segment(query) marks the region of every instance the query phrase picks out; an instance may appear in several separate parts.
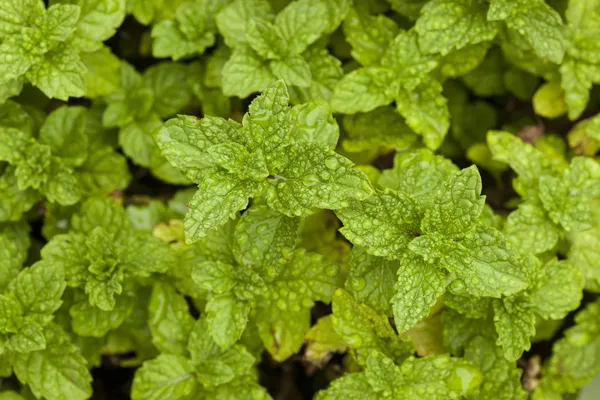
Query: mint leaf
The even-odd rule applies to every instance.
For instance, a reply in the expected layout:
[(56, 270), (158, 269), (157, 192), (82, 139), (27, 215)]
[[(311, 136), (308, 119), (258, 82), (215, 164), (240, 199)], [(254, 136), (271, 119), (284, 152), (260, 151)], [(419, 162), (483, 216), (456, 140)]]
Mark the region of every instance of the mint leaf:
[(266, 0), (236, 0), (218, 13), (216, 21), (220, 33), (225, 39), (225, 43), (230, 47), (235, 48), (246, 43), (246, 25), (248, 21), (263, 18), (270, 19), (272, 10), (270, 3)]
[(387, 68), (372, 66), (365, 68), (360, 68), (345, 75), (340, 82), (336, 85), (332, 96), (331, 103), (332, 107), (335, 111), (347, 114), (352, 114), (358, 112), (368, 112), (385, 105), (389, 104), (393, 99), (393, 93), (390, 92), (389, 86), (393, 81), (394, 77), (393, 72)]
[(428, 149), (419, 149), (413, 152), (397, 153), (394, 157), (394, 167), (388, 170), (384, 170), (378, 180), (378, 184), (384, 187), (407, 193), (426, 206), (431, 204), (435, 198), (435, 194), (447, 179), (456, 172), (458, 172), (458, 168), (449, 160), (441, 156), (435, 155)]
[(530, 300), (536, 313), (547, 319), (561, 319), (565, 317), (568, 312), (577, 308), (582, 298), (583, 281), (583, 277), (580, 270), (568, 260), (560, 261), (552, 259), (542, 267), (540, 272), (536, 275), (536, 280), (530, 290)]
[(572, 160), (569, 168), (565, 170), (561, 179), (551, 176), (541, 176), (540, 181), (540, 198), (550, 218), (554, 223), (559, 224), (567, 231), (588, 230), (591, 226), (589, 207), (591, 199), (600, 193), (600, 165), (593, 160), (582, 157), (577, 157)]
[(519, 358), (524, 350), (529, 350), (530, 346), (530, 339), (535, 333), (535, 317), (532, 311), (526, 308), (516, 300), (507, 298), (503, 300), (497, 300), (493, 302), (494, 312), (494, 322), (498, 335), (497, 344), (503, 347), (505, 358), (508, 360), (513, 361)]
[(358, 152), (377, 148), (386, 151), (391, 148), (398, 150), (404, 150), (410, 148), (418, 140), (418, 136), (407, 126), (403, 118), (390, 106), (378, 108), (368, 113), (363, 113), (345, 116), (343, 120), (343, 125), (346, 135), (342, 142), (343, 149), (349, 152)]
[(383, 15), (372, 16), (364, 14), (362, 10), (350, 9), (343, 25), (344, 32), (347, 40), (352, 47), (351, 56), (363, 66), (367, 66), (377, 64), (380, 60), (391, 42), (398, 33), (399, 29), (396, 23), (389, 18)]
[(350, 271), (345, 286), (346, 290), (354, 296), (358, 302), (368, 305), (376, 311), (383, 314), (390, 315), (391, 311), (390, 300), (394, 294), (394, 283), (400, 264), (397, 260), (389, 260), (368, 254), (364, 248), (359, 246), (353, 246), (349, 262)]
[(296, 121), (296, 130), (293, 134), (294, 140), (300, 142), (311, 142), (321, 144), (331, 149), (335, 149), (339, 136), (339, 128), (336, 121), (333, 116), (329, 106), (324, 100), (296, 105), (290, 109), (293, 117)]
[(518, 209), (510, 213), (504, 227), (504, 233), (508, 241), (509, 241), (524, 252), (531, 252), (537, 254), (550, 250), (555, 246), (559, 239), (560, 231), (548, 217), (543, 208), (533, 203), (526, 202), (519, 205)]
[(184, 297), (180, 295), (168, 284), (156, 284), (153, 288), (149, 306), (149, 311), (150, 317), (148, 322), (152, 333), (152, 341), (155, 346), (166, 353), (176, 355), (182, 355), (186, 354), (187, 344), (188, 337), (192, 329), (194, 322), (188, 310), (188, 306)]
[(161, 354), (156, 359), (146, 362), (136, 373), (132, 389), (132, 399), (162, 399), (166, 397), (173, 399), (184, 399), (192, 394), (197, 385), (193, 377), (193, 370), (192, 363), (187, 359), (181, 356), (168, 354)]
[(313, 208), (339, 209), (347, 206), (352, 199), (363, 199), (371, 195), (374, 191), (366, 176), (361, 172), (353, 168), (353, 163), (344, 157), (317, 144), (309, 143), (303, 143), (291, 146), (286, 149), (289, 159), (289, 163), (278, 171), (277, 178), (266, 181), (266, 198), (269, 205), (275, 209), (289, 216), (306, 216), (313, 212)]
[(414, 88), (412, 92), (401, 90), (395, 96), (396, 104), (398, 112), (405, 117), (408, 125), (416, 132), (423, 136), (423, 141), (427, 147), (433, 150), (437, 149), (442, 143), (450, 125), (449, 120), (450, 117), (445, 98), (441, 95), (442, 87), (437, 81), (432, 80), (421, 83)]
[(233, 247), (233, 253), (239, 263), (258, 267), (262, 270), (274, 273), (279, 270), (286, 261), (285, 256), (288, 251), (294, 248), (296, 242), (300, 222), (298, 218), (290, 218), (271, 209), (265, 205), (255, 203), (243, 214), (236, 226)]
[(433, 265), (424, 261), (421, 257), (408, 254), (400, 259), (400, 265), (397, 271), (398, 278), (395, 287), (395, 293), (391, 300), (396, 327), (399, 332), (404, 332), (412, 327), (418, 322), (429, 315), (430, 309), (434, 306), (438, 299), (445, 291), (447, 283), (447, 278), (443, 271), (439, 270)]
[(92, 395), (91, 382), (92, 378), (87, 368), (84, 358), (80, 355), (77, 347), (71, 343), (66, 333), (57, 326), (51, 325), (45, 333), (47, 344), (47, 349), (26, 353), (16, 353), (12, 363), (15, 374), (21, 382), (28, 384), (34, 395), (54, 400), (64, 398), (85, 400)]
[(562, 30), (563, 26), (562, 20), (559, 14), (544, 1), (539, 0), (531, 2), (527, 2), (511, 0), (492, 0), (487, 16), (490, 21), (504, 20), (509, 29), (516, 31), (535, 51), (541, 57), (546, 58), (555, 63), (561, 63), (564, 55), (564, 38)]
[(190, 210), (184, 221), (184, 227), (186, 234), (186, 241), (192, 243), (205, 236), (212, 230), (225, 223), (231, 218), (235, 217), (236, 213), (247, 206), (249, 198), (253, 196), (258, 186), (254, 181), (242, 180), (236, 176), (225, 171), (213, 168), (204, 173), (203, 179), (198, 184), (199, 189), (189, 203)]
[(409, 248), (429, 261), (437, 260), (459, 279), (450, 285), (450, 289), (458, 294), (469, 294), (475, 296), (499, 297), (503, 294), (510, 295), (526, 288), (529, 284), (529, 272), (522, 262), (520, 255), (514, 247), (505, 241), (501, 233), (493, 228), (489, 227), (477, 226), (472, 235), (459, 242), (450, 241), (437, 235), (428, 235), (417, 237), (410, 243)]
[(235, 343), (241, 336), (247, 325), (252, 305), (248, 302), (240, 299), (233, 295), (221, 295), (219, 296), (211, 296), (206, 305), (206, 312), (209, 329), (211, 336), (217, 344), (222, 348), (228, 347)]
[(386, 316), (378, 313), (366, 305), (358, 303), (348, 293), (341, 289), (337, 289), (333, 297), (332, 304), (333, 311), (332, 324), (335, 331), (354, 353), (359, 363), (363, 366), (368, 360), (369, 355), (374, 351), (379, 351), (396, 360), (403, 360), (414, 351), (411, 343), (403, 342), (390, 325), (389, 320)]
[(335, 212), (345, 225), (339, 231), (355, 245), (364, 246), (368, 252), (374, 255), (390, 258), (398, 258), (406, 250), (408, 245), (420, 233), (419, 226), (422, 215), (418, 205), (413, 198), (408, 195), (390, 190), (380, 192), (361, 202), (354, 202), (348, 207)]
[(498, 22), (488, 22), (486, 17), (487, 11), (486, 3), (475, 0), (467, 0), (458, 2), (443, 0), (434, 0), (426, 4), (421, 10), (421, 17), (417, 20), (415, 28), (419, 35), (419, 44), (422, 50), (427, 53), (440, 53), (444, 55), (456, 49), (462, 48), (470, 44), (475, 44), (493, 39), (498, 31)]
[(485, 197), (480, 195), (481, 191), (481, 178), (476, 167), (472, 166), (452, 175), (446, 180), (433, 199), (430, 209), (426, 211), (423, 219), (421, 223), (421, 231), (425, 233), (439, 233), (449, 237), (455, 237), (462, 236), (472, 228), (482, 212), (485, 201)]

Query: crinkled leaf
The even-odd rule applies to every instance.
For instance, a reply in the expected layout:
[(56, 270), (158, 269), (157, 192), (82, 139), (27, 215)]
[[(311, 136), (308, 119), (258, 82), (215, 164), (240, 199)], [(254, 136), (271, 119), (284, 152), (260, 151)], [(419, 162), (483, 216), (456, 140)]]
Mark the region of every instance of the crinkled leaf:
[(368, 253), (389, 258), (398, 258), (406, 250), (409, 242), (420, 234), (419, 226), (422, 216), (417, 203), (412, 197), (401, 192), (388, 190), (377, 193), (361, 202), (355, 201), (348, 207), (335, 211), (345, 226), (339, 230), (354, 244), (365, 247)]

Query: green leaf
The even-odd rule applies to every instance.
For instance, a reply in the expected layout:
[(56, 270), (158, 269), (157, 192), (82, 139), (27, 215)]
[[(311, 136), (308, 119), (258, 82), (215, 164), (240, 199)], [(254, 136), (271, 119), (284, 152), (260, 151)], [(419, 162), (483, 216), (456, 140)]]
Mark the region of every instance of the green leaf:
[(589, 304), (575, 316), (575, 325), (565, 331), (564, 337), (557, 341), (553, 347), (553, 353), (546, 367), (546, 372), (551, 379), (550, 386), (554, 386), (560, 392), (564, 391), (573, 392), (591, 380), (599, 371), (597, 355), (600, 347), (598, 318), (600, 314), (600, 303), (596, 301)]
[(15, 223), (0, 223), (0, 290), (2, 293), (9, 283), (19, 272), (28, 255), (28, 250), (30, 246), (31, 242), (29, 234), (30, 229), (28, 224), (23, 221)]
[(150, 88), (154, 96), (154, 100), (152, 106), (152, 110), (162, 118), (170, 117), (178, 113), (190, 102), (191, 96), (191, 92), (186, 81), (188, 73), (187, 68), (184, 64), (167, 62), (163, 62), (152, 66), (145, 70), (143, 76), (143, 80), (146, 87)]
[(260, 148), (264, 154), (270, 171), (280, 166), (281, 161), (275, 159), (281, 156), (277, 151), (288, 142), (290, 134), (293, 130), (292, 116), (289, 105), (289, 95), (285, 84), (281, 79), (272, 84), (262, 94), (253, 100), (244, 116), (242, 123), (243, 126), (240, 138), (251, 153)]
[(233, 121), (215, 117), (205, 117), (199, 120), (192, 116), (179, 116), (165, 122), (156, 135), (156, 142), (163, 154), (173, 166), (183, 171), (188, 178), (193, 181), (202, 176), (200, 171), (216, 165), (214, 158), (204, 150), (210, 146), (233, 140), (240, 126)]
[(307, 252), (299, 248), (294, 254), (289, 262), (277, 277), (273, 278), (267, 283), (268, 289), (267, 297), (277, 302), (279, 308), (297, 311), (302, 307), (310, 309), (315, 301), (329, 302), (337, 286), (339, 286), (341, 278), (339, 266), (330, 263), (321, 255)]
[(115, 190), (123, 190), (129, 185), (131, 178), (126, 159), (122, 154), (118, 153), (109, 147), (104, 147), (91, 152), (83, 164), (78, 167), (75, 171), (75, 175), (84, 195), (95, 195), (109, 193)]
[(488, 22), (486, 17), (487, 11), (487, 4), (479, 0), (434, 0), (424, 5), (421, 11), (421, 17), (417, 20), (415, 28), (419, 35), (419, 44), (424, 53), (440, 53), (444, 55), (469, 45), (492, 40), (498, 31), (499, 24), (494, 21)]
[(205, 309), (208, 326), (211, 336), (218, 346), (222, 348), (229, 347), (239, 340), (247, 325), (251, 309), (251, 305), (248, 301), (241, 300), (233, 294), (224, 294), (226, 295), (211, 296), (208, 301)]
[(301, 55), (311, 68), (311, 82), (309, 88), (291, 87), (290, 89), (294, 103), (298, 103), (306, 101), (314, 101), (321, 100), (329, 102), (335, 87), (343, 75), (343, 71), (341, 67), (341, 61), (330, 54), (328, 50), (317, 46), (312, 46)]
[(482, 187), (481, 178), (475, 165), (453, 174), (449, 177), (435, 195), (430, 208), (426, 211), (420, 227), (423, 233), (438, 233), (450, 237), (459, 237), (464, 235), (472, 229), (482, 213), (485, 202), (485, 197), (480, 195)]
[(430, 80), (428, 73), (434, 70), (438, 64), (438, 56), (423, 53), (419, 46), (417, 33), (413, 30), (401, 32), (396, 36), (384, 55), (381, 61), (382, 65), (394, 71), (397, 80), (406, 90), (411, 91), (420, 84)]
[(150, 24), (158, 13), (156, 9), (158, 7), (162, 4), (161, 0), (127, 0), (126, 2), (127, 12), (133, 15), (137, 21), (144, 25)]
[(429, 80), (423, 82), (414, 88), (412, 92), (401, 90), (396, 94), (395, 98), (397, 110), (406, 120), (408, 126), (423, 137), (423, 141), (428, 148), (435, 150), (441, 145), (444, 139), (450, 125), (449, 121), (450, 117), (446, 99), (442, 95), (442, 85), (434, 80)]
[(391, 19), (383, 15), (372, 16), (364, 13), (360, 10), (352, 8), (344, 21), (343, 28), (346, 40), (352, 47), (351, 56), (363, 66), (375, 65), (380, 61), (391, 42), (398, 33), (399, 29), (396, 23)]
[(505, 62), (503, 54), (499, 49), (492, 47), (486, 54), (482, 62), (474, 69), (465, 74), (461, 78), (462, 82), (478, 96), (486, 97), (505, 94), (506, 90), (504, 83)]
[(13, 369), (20, 382), (27, 384), (36, 397), (43, 397), (50, 400), (70, 399), (77, 400), (84, 400), (89, 398), (92, 394), (91, 382), (92, 378), (88, 370), (85, 360), (79, 353), (79, 349), (71, 343), (66, 333), (56, 326), (51, 326), (45, 333), (47, 346), (45, 350), (23, 353), (16, 353), (13, 360)]
[[(487, 136), (487, 141), (495, 160), (501, 161), (509, 164), (512, 169), (519, 175), (519, 179), (523, 181), (522, 186), (535, 193), (539, 177), (545, 174), (549, 169), (548, 162), (541, 151), (529, 144), (524, 143), (520, 138), (507, 132), (495, 131), (490, 131)], [(520, 193), (524, 195), (528, 193)]]
[(562, 179), (552, 176), (541, 176), (540, 181), (540, 197), (544, 206), (553, 222), (560, 225), (567, 231), (581, 231), (591, 228), (591, 220), (590, 203), (594, 197), (600, 195), (600, 165), (595, 160), (584, 157), (574, 157), (568, 169), (563, 172)]
[(219, 261), (205, 261), (192, 271), (192, 278), (199, 286), (216, 294), (226, 294), (230, 293), (235, 294), (240, 300), (252, 300), (257, 296), (263, 294), (266, 290), (265, 284), (261, 277), (251, 268), (240, 266), (236, 267)]
[(46, 342), (43, 329), (41, 326), (35, 323), (26, 321), (21, 326), (14, 334), (7, 343), (7, 348), (14, 352), (21, 353), (25, 353), (42, 350), (46, 349)]
[(305, 336), (305, 341), (307, 345), (305, 356), (309, 361), (317, 365), (321, 365), (331, 358), (332, 353), (342, 352), (346, 349), (346, 345), (341, 337), (334, 330), (332, 322), (332, 315), (328, 315), (318, 319), (316, 323)]
[(499, 297), (503, 295), (509, 295), (525, 289), (529, 284), (529, 272), (523, 264), (520, 255), (514, 247), (505, 241), (501, 233), (492, 227), (478, 226), (470, 236), (461, 241), (448, 241), (436, 235), (428, 235), (417, 237), (410, 243), (409, 248), (429, 261), (438, 260), (442, 266), (457, 276), (458, 280), (454, 281), (450, 286), (451, 290), (458, 294), (477, 296)]
[(423, 399), (440, 399), (444, 398), (457, 399), (470, 393), (479, 386), (482, 380), (481, 372), (470, 362), (459, 358), (452, 358), (447, 355), (418, 358), (411, 357), (404, 362), (401, 369), (403, 371), (411, 371), (404, 373), (404, 383), (395, 390), (401, 396), (410, 396), (414, 393), (427, 392)]
[(362, 200), (373, 194), (374, 190), (365, 174), (353, 168), (353, 163), (346, 158), (316, 143), (300, 143), (287, 147), (285, 151), (289, 162), (279, 170), (274, 178), (266, 181), (265, 185), (267, 202), (274, 209), (289, 216), (306, 216), (314, 212), (313, 208), (338, 209), (348, 206), (352, 199)]
[(506, 298), (502, 300), (497, 300), (493, 302), (494, 312), (494, 323), (498, 336), (496, 343), (503, 348), (506, 360), (514, 361), (519, 358), (524, 350), (529, 350), (530, 346), (530, 339), (535, 333), (535, 316), (531, 310), (526, 308), (516, 300), (510, 298)]
[(85, 292), (89, 297), (89, 303), (105, 311), (109, 311), (113, 309), (116, 301), (114, 296), (121, 294), (122, 292), (123, 273), (119, 271), (106, 279), (101, 279), (105, 277), (90, 277), (89, 279), (85, 284)]
[(375, 66), (364, 68), (360, 68), (345, 75), (342, 79), (335, 87), (331, 100), (331, 104), (334, 111), (346, 114), (353, 114), (359, 112), (368, 112), (391, 103), (394, 97), (389, 87), (395, 79), (393, 70), (386, 68)]
[(209, 1), (184, 2), (177, 7), (172, 18), (162, 20), (153, 26), (151, 35), (153, 39), (152, 52), (156, 58), (170, 57), (176, 60), (196, 54), (202, 54), (206, 48), (214, 45), (216, 26), (213, 20), (217, 13), (227, 2), (216, 0)]
[(39, 141), (49, 146), (53, 155), (61, 158), (64, 163), (69, 166), (77, 166), (82, 164), (88, 156), (88, 141), (84, 132), (86, 117), (86, 109), (82, 107), (69, 107), (63, 106), (50, 113), (40, 128)]
[(568, 258), (571, 262), (579, 267), (584, 275), (586, 286), (597, 292), (600, 287), (600, 270), (597, 269), (599, 256), (596, 249), (600, 244), (600, 233), (597, 227), (589, 230), (570, 235), (572, 243), (568, 254)]
[(450, 176), (459, 171), (457, 167), (448, 159), (438, 155), (434, 155), (432, 151), (428, 149), (418, 149), (414, 151), (403, 153), (397, 153), (394, 157), (394, 167), (391, 169), (384, 170), (378, 180), (378, 184), (384, 187), (409, 194), (420, 203), (426, 207), (432, 204), (436, 193), (443, 184)]
[(436, 303), (438, 299), (445, 291), (447, 283), (447, 278), (443, 271), (437, 268), (433, 265), (424, 261), (421, 257), (408, 253), (400, 259), (399, 266), (397, 273), (398, 277), (395, 287), (395, 294), (391, 300), (396, 327), (399, 332), (404, 332), (411, 328), (417, 323), (429, 315), (431, 309)]
[(180, 399), (185, 399), (193, 393), (197, 385), (193, 373), (193, 367), (191, 362), (182, 356), (169, 354), (161, 354), (155, 359), (146, 362), (136, 372), (133, 382), (131, 397), (135, 400), (141, 399), (156, 400), (168, 398), (173, 400)]
[(364, 373), (347, 373), (341, 377), (332, 381), (329, 387), (325, 390), (318, 392), (315, 398), (317, 400), (341, 400), (353, 398), (360, 398), (364, 400), (376, 400), (381, 399), (381, 393), (373, 391)]
[[(302, 307), (296, 302), (290, 304), (284, 303), (284, 308), (279, 308), (276, 302), (266, 302), (263, 307), (255, 311), (256, 315), (256, 322), (259, 334), (265, 348), (274, 360), (282, 362), (299, 351), (303, 344), (305, 335), (308, 331), (310, 327), (310, 309)], [(289, 309), (293, 306), (298, 309)]]
[(270, 64), (271, 71), (277, 78), (282, 79), (290, 85), (299, 86), (297, 87), (305, 88), (309, 87), (312, 79), (310, 66), (302, 56), (298, 55), (292, 55), (280, 60), (273, 60)]
[(116, 300), (115, 307), (109, 311), (105, 311), (93, 306), (85, 298), (83, 301), (73, 304), (68, 311), (72, 319), (71, 322), (73, 331), (77, 334), (81, 336), (103, 337), (111, 330), (118, 328), (131, 315), (134, 310), (135, 300), (131, 292), (127, 292), (120, 296)]
[(72, 169), (65, 165), (58, 158), (52, 158), (48, 168), (48, 179), (40, 189), (40, 192), (45, 195), (48, 201), (58, 203), (65, 206), (74, 204), (81, 199), (81, 189), (78, 184), (77, 180)]
[(154, 100), (154, 95), (149, 87), (146, 86), (142, 77), (132, 66), (125, 62), (121, 62), (120, 69), (120, 88), (106, 98), (107, 106), (103, 114), (102, 120), (103, 126), (107, 128), (116, 127), (124, 127), (135, 122), (142, 123), (148, 118), (151, 113)]
[(249, 21), (263, 18), (266, 19), (271, 19), (272, 6), (267, 0), (236, 0), (220, 11), (217, 16), (216, 21), (219, 31), (224, 38), (227, 45), (232, 48), (237, 48), (247, 43), (245, 34), (247, 27)]
[(390, 3), (393, 10), (413, 21), (419, 17), (421, 9), (426, 2), (426, 0), (389, 0)]
[(47, 8), (46, 12), (41, 19), (37, 21), (33, 21), (50, 42), (61, 42), (66, 40), (74, 30), (74, 26), (80, 15), (80, 8), (72, 5), (58, 4), (54, 4)]
[(261, 59), (250, 47), (243, 46), (234, 49), (233, 53), (224, 66), (222, 73), (223, 78), (222, 85), (223, 93), (227, 96), (236, 96), (242, 98), (248, 97), (251, 94), (263, 90), (269, 86), (276, 78), (266, 62)]
[(198, 190), (189, 204), (189, 211), (186, 215), (184, 222), (184, 227), (186, 243), (191, 244), (205, 236), (212, 230), (226, 223), (228, 219), (234, 218), (237, 212), (243, 209), (248, 205), (249, 197), (253, 196), (257, 188), (257, 183), (247, 180), (242, 180), (236, 176), (225, 171), (214, 168), (206, 172), (198, 186)]
[(374, 195), (361, 202), (355, 201), (349, 207), (336, 211), (336, 215), (341, 219), (345, 226), (339, 231), (355, 245), (364, 246), (369, 254), (390, 258), (398, 258), (407, 248), (409, 242), (419, 235), (419, 226), (422, 215), (417, 204), (413, 198), (401, 192), (387, 190), (383, 192), (378, 192)]
[(509, 242), (518, 247), (521, 252), (530, 252), (534, 254), (539, 254), (545, 252), (554, 248), (559, 239), (560, 231), (557, 227), (548, 217), (543, 209), (534, 203), (525, 202), (520, 204), (517, 210), (510, 213), (506, 221), (504, 228), (504, 234)]
[(35, 18), (43, 15), (45, 10), (43, 3), (36, 0), (25, 0), (20, 2), (12, 1), (7, 1), (2, 3), (1, 8), (5, 17), (0, 25), (0, 37), (4, 38), (4, 37), (21, 31), (22, 26), (22, 22), (32, 22)]
[(114, 235), (115, 239), (119, 242), (125, 239), (131, 232), (131, 225), (124, 210), (121, 205), (111, 198), (90, 198), (83, 203), (78, 213), (72, 216), (72, 227), (75, 232), (84, 234), (88, 237), (96, 227), (101, 227), (108, 233)]
[(265, 204), (254, 204), (242, 215), (236, 226), (233, 247), (233, 253), (239, 263), (248, 265), (260, 271), (266, 271), (270, 274), (277, 274), (282, 266), (286, 261), (285, 257), (288, 251), (294, 248), (298, 233), (300, 222), (299, 218), (290, 218), (271, 209)]
[(180, 355), (186, 355), (187, 343), (189, 335), (193, 327), (194, 321), (188, 310), (188, 305), (184, 297), (180, 295), (169, 285), (165, 283), (158, 283), (153, 286), (152, 293), (148, 307), (150, 316), (148, 322), (152, 335), (152, 343), (161, 351), (169, 354)]
[(522, 387), (521, 380), (522, 370), (516, 366), (514, 362), (507, 361), (503, 356), (502, 350), (496, 346), (493, 340), (482, 336), (476, 336), (467, 344), (464, 354), (464, 358), (478, 366), (484, 377), (482, 384), (467, 398), (472, 399), (484, 399), (492, 397), (504, 400), (523, 400), (527, 399), (527, 393)]
[(368, 113), (362, 113), (344, 116), (343, 125), (346, 135), (342, 143), (344, 150), (351, 152), (358, 152), (374, 148), (402, 150), (408, 149), (418, 140), (418, 136), (407, 126), (402, 116), (398, 114), (392, 106), (378, 108)]
[(254, 357), (241, 345), (234, 345), (226, 349), (219, 349), (211, 337), (208, 333), (207, 325), (205, 320), (201, 319), (196, 322), (190, 335), (188, 347), (191, 355), (192, 365), (194, 365), (196, 379), (204, 386), (209, 387), (217, 386), (231, 381), (237, 376), (247, 374), (254, 363)]
[(325, 3), (320, 0), (300, 0), (290, 4), (281, 11), (277, 16), (275, 20), (275, 25), (282, 36), (286, 43), (286, 49), (293, 54), (300, 54), (311, 44), (319, 38), (324, 31), (328, 28), (327, 11)]
[(42, 259), (63, 270), (65, 275), (65, 279), (70, 286), (76, 286), (83, 285), (88, 277), (88, 272), (89, 260), (87, 260), (87, 252), (86, 237), (80, 234), (70, 233), (68, 234), (60, 234), (56, 235), (42, 248), (41, 253)]
[(101, 43), (114, 35), (117, 29), (122, 23), (125, 17), (125, 1), (121, 0), (68, 0), (80, 7), (80, 11), (76, 26), (76, 30), (74, 35), (75, 45), (83, 51), (87, 52), (96, 51), (101, 47)]
[(270, 60), (277, 59), (285, 54), (286, 43), (279, 30), (277, 30), (275, 26), (266, 20), (256, 19), (258, 20), (249, 20), (246, 25), (246, 31), (245, 33), (248, 44), (261, 58)]
[(130, 236), (125, 244), (125, 248), (120, 250), (120, 259), (121, 267), (125, 269), (131, 274), (140, 277), (147, 277), (154, 273), (163, 273), (177, 263), (174, 255), (170, 250), (167, 244), (157, 238), (149, 237), (144, 234), (139, 234)]
[(504, 20), (509, 28), (519, 34), (535, 51), (540, 57), (545, 58), (555, 63), (560, 64), (563, 59), (565, 48), (565, 41), (563, 33), (563, 22), (558, 12), (556, 11), (543, 0), (538, 0), (527, 2), (519, 0), (491, 0), (490, 7), (486, 18), (491, 21)]
[(395, 360), (402, 360), (414, 352), (412, 344), (402, 341), (390, 325), (389, 320), (385, 315), (379, 314), (369, 307), (363, 304), (357, 303), (350, 294), (341, 289), (337, 289), (333, 297), (332, 304), (333, 311), (332, 322), (334, 330), (355, 353), (360, 364), (364, 365), (372, 352), (376, 350), (382, 352)]
[(85, 66), (82, 62), (78, 54), (73, 48), (61, 43), (54, 49), (44, 54), (43, 60), (39, 63), (32, 65), (30, 69), (26, 72), (26, 77), (31, 83), (39, 88), (46, 96), (60, 100), (67, 101), (69, 97), (82, 97), (85, 93), (85, 82), (84, 75), (86, 71)]
[(229, 172), (237, 175), (243, 179), (252, 179), (258, 181), (268, 177), (269, 173), (265, 161), (265, 159), (260, 149), (250, 155), (245, 147), (240, 144), (231, 142), (231, 143), (218, 144), (208, 148), (207, 151), (219, 166), (225, 169)]
[(390, 301), (395, 292), (394, 285), (400, 262), (393, 260), (389, 260), (368, 254), (364, 248), (360, 246), (353, 246), (350, 258), (349, 265), (350, 270), (345, 285), (346, 290), (354, 296), (358, 302), (367, 305), (379, 313), (387, 315), (391, 315), (392, 310)]
[(61, 297), (66, 286), (64, 273), (61, 267), (44, 261), (40, 261), (29, 268), (23, 269), (15, 279), (9, 284), (9, 291), (20, 304), (22, 312), (29, 319), (37, 324), (44, 325), (50, 322), (53, 314), (62, 304)]
[(543, 117), (553, 119), (559, 117), (567, 112), (568, 107), (564, 99), (564, 91), (558, 83), (548, 82), (539, 87), (536, 91), (533, 97), (533, 104), (535, 113)]
[(120, 81), (119, 71), (121, 62), (119, 58), (114, 55), (108, 47), (104, 46), (93, 52), (81, 54), (81, 60), (86, 68), (85, 80), (86, 88), (86, 96), (93, 98), (106, 96), (111, 94), (118, 89)]
[(226, 400), (270, 400), (272, 399), (265, 388), (258, 383), (252, 376), (241, 376), (226, 384), (220, 386), (209, 393), (216, 398)]
[(292, 117), (296, 122), (296, 129), (292, 134), (293, 141), (303, 141), (321, 144), (333, 150), (337, 144), (339, 136), (339, 128), (337, 122), (333, 116), (329, 105), (323, 101), (309, 102), (311, 103), (298, 104), (291, 108)]
[(584, 283), (582, 274), (580, 269), (570, 261), (566, 260), (559, 261), (556, 259), (552, 259), (543, 266), (536, 276), (535, 281), (530, 290), (529, 299), (536, 313), (547, 319), (562, 319), (571, 311), (577, 308), (582, 298), (582, 292)]

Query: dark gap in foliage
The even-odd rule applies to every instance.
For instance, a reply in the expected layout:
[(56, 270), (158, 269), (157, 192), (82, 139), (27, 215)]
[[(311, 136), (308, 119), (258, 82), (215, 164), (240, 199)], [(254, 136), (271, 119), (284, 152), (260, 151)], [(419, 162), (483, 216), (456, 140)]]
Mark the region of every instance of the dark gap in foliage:
[(129, 358), (131, 355), (124, 354), (119, 356), (109, 355), (103, 355), (101, 367), (95, 368), (91, 370), (93, 381), (94, 396), (91, 398), (94, 400), (130, 400), (131, 384), (136, 368), (125, 368), (120, 365), (120, 360)]

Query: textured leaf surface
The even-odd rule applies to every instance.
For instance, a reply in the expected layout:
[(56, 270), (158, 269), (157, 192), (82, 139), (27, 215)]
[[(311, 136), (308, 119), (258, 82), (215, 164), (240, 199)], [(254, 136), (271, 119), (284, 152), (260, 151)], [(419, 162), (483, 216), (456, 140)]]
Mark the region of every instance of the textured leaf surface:
[(354, 202), (348, 207), (335, 212), (345, 225), (340, 231), (354, 244), (365, 247), (370, 254), (391, 258), (398, 258), (406, 249), (410, 241), (419, 235), (421, 214), (415, 201), (409, 196), (402, 193), (388, 190), (384, 192), (380, 192), (361, 202)]

